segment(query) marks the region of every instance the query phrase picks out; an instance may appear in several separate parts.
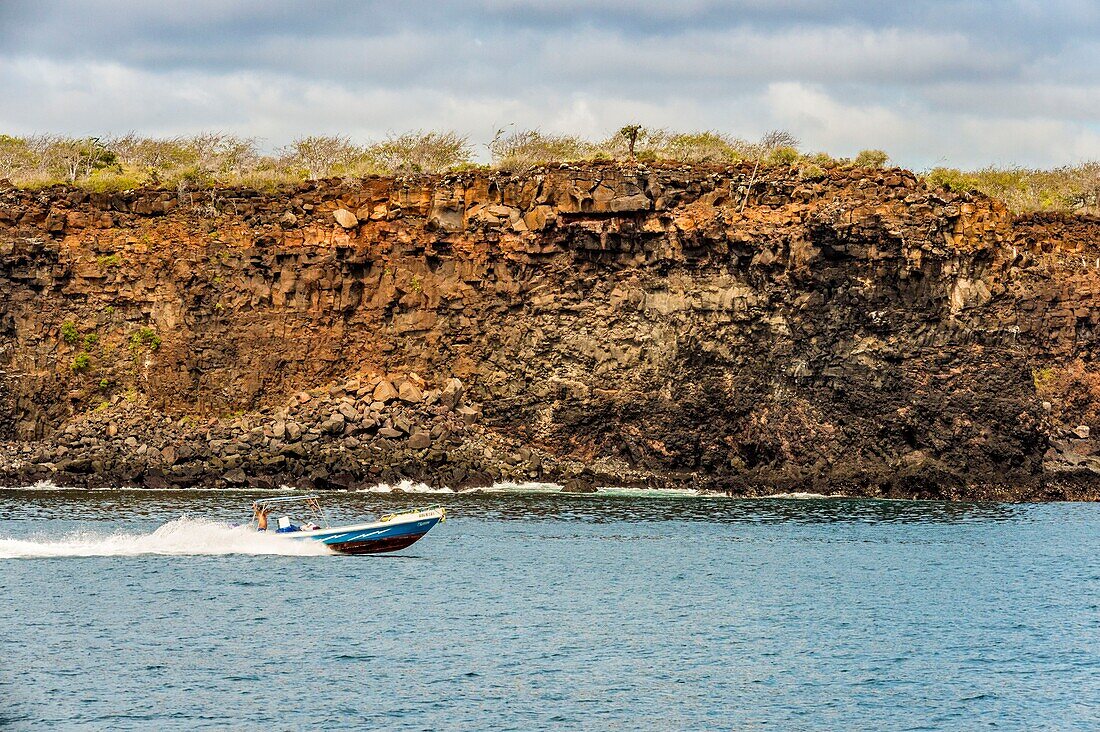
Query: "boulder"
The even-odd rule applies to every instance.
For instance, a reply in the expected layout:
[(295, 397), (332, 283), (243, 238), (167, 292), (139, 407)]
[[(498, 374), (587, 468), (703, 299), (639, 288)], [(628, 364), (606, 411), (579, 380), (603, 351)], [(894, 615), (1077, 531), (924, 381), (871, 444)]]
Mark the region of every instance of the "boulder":
[(373, 402), (380, 402), (384, 404), (399, 397), (399, 392), (389, 380), (382, 380), (375, 388), (372, 396)]
[(416, 384), (411, 381), (404, 381), (399, 388), (399, 398), (404, 401), (412, 403), (418, 403), (423, 401), (423, 392)]
[(432, 443), (430, 434), (426, 432), (418, 430), (409, 436), (407, 443), (408, 448), (413, 449), (422, 449), (430, 447)]
[(345, 420), (342, 414), (335, 412), (321, 425), (321, 430), (328, 434), (341, 434), (345, 425)]
[(591, 480), (581, 477), (577, 477), (569, 480), (563, 485), (562, 493), (586, 494), (597, 493), (597, 488)]
[(359, 225), (359, 220), (357, 216), (349, 210), (342, 208), (338, 208), (333, 213), (333, 215), (338, 224), (345, 229), (351, 229)]

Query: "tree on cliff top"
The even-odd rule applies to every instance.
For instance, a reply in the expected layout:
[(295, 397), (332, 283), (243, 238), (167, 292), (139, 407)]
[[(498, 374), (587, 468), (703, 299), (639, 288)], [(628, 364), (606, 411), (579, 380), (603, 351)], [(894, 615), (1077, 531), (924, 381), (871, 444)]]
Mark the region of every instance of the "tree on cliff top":
[(65, 181), (72, 184), (116, 162), (117, 155), (104, 144), (103, 139), (98, 137), (78, 138), (68, 138), (57, 136), (43, 136), (32, 139), (41, 162), (41, 167), (49, 174), (62, 177)]
[(622, 127), (619, 131), (619, 135), (627, 141), (629, 160), (635, 160), (635, 147), (639, 136), (644, 130), (643, 126), (636, 124), (632, 124)]

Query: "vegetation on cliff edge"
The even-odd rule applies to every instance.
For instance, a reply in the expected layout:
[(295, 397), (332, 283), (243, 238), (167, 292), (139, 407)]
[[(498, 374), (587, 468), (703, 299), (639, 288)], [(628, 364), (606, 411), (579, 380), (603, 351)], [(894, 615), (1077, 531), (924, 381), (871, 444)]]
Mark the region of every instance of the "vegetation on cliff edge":
[[(144, 138), (133, 133), (116, 137), (73, 138), (46, 134), (20, 137), (0, 135), (0, 177), (22, 187), (37, 188), (65, 182), (99, 192), (148, 187), (194, 190), (223, 184), (267, 189), (313, 179), (388, 174), (436, 173), (474, 168), (474, 148), (467, 138), (454, 132), (415, 131), (360, 145), (345, 136), (304, 136), (271, 153), (262, 153), (258, 139), (216, 132), (169, 138)], [(755, 143), (716, 131), (679, 132), (630, 124), (601, 140), (530, 130), (500, 129), (487, 146), (494, 169), (517, 170), (549, 163), (600, 160), (661, 161), (718, 165), (749, 161), (755, 171), (762, 165), (789, 165), (806, 179), (819, 179), (832, 167), (884, 168), (890, 159), (884, 150), (864, 150), (851, 159), (799, 151), (799, 141), (787, 132), (771, 131)], [(974, 171), (937, 167), (923, 174), (927, 183), (957, 191), (977, 190), (1004, 201), (1011, 210), (1100, 213), (1100, 161), (1048, 170), (992, 167)]]

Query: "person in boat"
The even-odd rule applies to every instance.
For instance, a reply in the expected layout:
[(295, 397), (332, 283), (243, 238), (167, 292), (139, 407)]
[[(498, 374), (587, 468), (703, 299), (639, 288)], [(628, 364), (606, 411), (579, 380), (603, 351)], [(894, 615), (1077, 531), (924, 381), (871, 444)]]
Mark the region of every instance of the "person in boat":
[(267, 517), (268, 509), (262, 506), (256, 506), (254, 510), (254, 517), (257, 522), (257, 531), (266, 531), (268, 527), (268, 521)]

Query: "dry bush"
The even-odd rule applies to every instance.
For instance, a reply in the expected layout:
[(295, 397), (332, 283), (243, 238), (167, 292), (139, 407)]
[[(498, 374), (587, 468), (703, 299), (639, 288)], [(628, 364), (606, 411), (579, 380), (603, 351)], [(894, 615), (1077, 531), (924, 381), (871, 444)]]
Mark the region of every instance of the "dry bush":
[[(471, 166), (472, 150), (466, 137), (453, 132), (420, 132), (392, 136), (384, 141), (360, 146), (343, 136), (302, 136), (273, 156), (260, 154), (258, 140), (220, 132), (163, 138), (144, 137), (132, 132), (115, 138), (77, 138), (45, 134), (26, 136), (0, 135), (0, 178), (30, 189), (61, 183), (78, 184), (94, 190), (119, 190), (144, 186), (196, 189), (219, 185), (240, 185), (268, 189), (313, 178), (389, 173), (434, 173)], [(499, 131), (488, 147), (496, 168), (515, 169), (550, 163), (598, 159), (623, 160), (635, 159), (641, 161), (665, 160), (693, 164), (724, 164), (744, 160), (754, 163), (749, 185), (751, 191), (762, 164), (798, 166), (800, 177), (815, 179), (831, 168), (850, 165), (878, 168), (889, 163), (885, 151), (864, 149), (853, 161), (820, 153), (804, 157), (798, 151), (799, 140), (786, 131), (771, 131), (754, 144), (717, 131), (679, 132), (630, 124), (601, 141), (531, 130)], [(1046, 170), (990, 167), (972, 172), (939, 167), (924, 173), (925, 182), (958, 191), (977, 190), (1000, 200), (1015, 212), (1050, 211), (1100, 214), (1100, 161)]]
[[(507, 132), (499, 129), (488, 147), (495, 166), (506, 169), (516, 169), (556, 162), (566, 162), (587, 159), (595, 156), (601, 149), (596, 144), (575, 136), (546, 134), (538, 130), (527, 130)], [(622, 140), (622, 146), (626, 150), (626, 141)]]
[(751, 145), (743, 140), (714, 131), (691, 133), (679, 133), (671, 135), (660, 151), (661, 157), (682, 162), (695, 164), (708, 163), (718, 164), (735, 162), (748, 157), (751, 151)]
[(1100, 162), (1093, 161), (1074, 166), (1066, 166), (1049, 170), (1014, 168), (1001, 169), (992, 167), (968, 172), (950, 168), (938, 167), (925, 173), (924, 178), (928, 184), (943, 187), (953, 191), (967, 191), (976, 190), (1002, 201), (1014, 212), (1055, 211), (1100, 214)]
[(350, 138), (342, 136), (309, 136), (298, 138), (290, 145), (282, 149), (280, 162), (292, 168), (299, 168), (307, 180), (329, 177), (345, 173), (365, 156), (367, 150), (352, 143)]
[(402, 174), (415, 173), (439, 173), (471, 161), (472, 150), (467, 137), (453, 132), (417, 131), (391, 137), (385, 141), (368, 147), (365, 152), (365, 164), (374, 166), (383, 172)]
[(14, 180), (25, 179), (29, 173), (38, 166), (38, 156), (28, 143), (27, 138), (0, 135), (0, 179), (7, 179)]
[(867, 149), (859, 152), (853, 162), (856, 167), (860, 167), (880, 169), (885, 167), (890, 158), (884, 150), (871, 149)]

